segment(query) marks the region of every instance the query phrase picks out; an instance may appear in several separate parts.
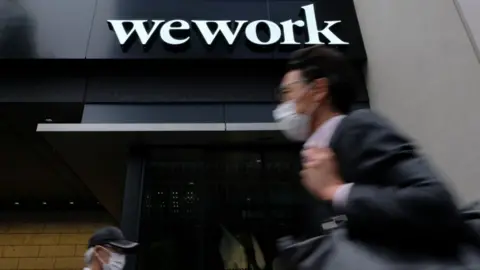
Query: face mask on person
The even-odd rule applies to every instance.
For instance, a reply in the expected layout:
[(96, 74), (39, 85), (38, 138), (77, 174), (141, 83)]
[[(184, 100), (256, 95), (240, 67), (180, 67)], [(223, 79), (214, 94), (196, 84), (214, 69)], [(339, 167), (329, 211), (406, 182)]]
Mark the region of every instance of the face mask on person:
[(288, 139), (295, 141), (304, 141), (308, 138), (310, 125), (310, 115), (301, 114), (297, 113), (296, 106), (296, 101), (292, 100), (283, 103), (277, 106), (277, 108), (273, 111), (273, 115), (274, 119), (281, 130)]
[(126, 260), (125, 255), (112, 252), (108, 263), (103, 265), (103, 270), (121, 270), (124, 268)]
[(102, 269), (105, 270), (121, 270), (123, 269), (125, 265), (126, 259), (125, 255), (113, 252), (110, 252), (110, 257), (108, 263), (106, 263), (102, 261)]

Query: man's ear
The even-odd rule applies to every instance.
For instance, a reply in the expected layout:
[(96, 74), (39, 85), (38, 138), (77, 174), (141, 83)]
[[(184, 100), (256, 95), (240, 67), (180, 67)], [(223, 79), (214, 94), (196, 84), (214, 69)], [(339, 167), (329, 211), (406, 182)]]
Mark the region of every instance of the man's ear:
[(314, 100), (317, 102), (321, 102), (327, 98), (328, 94), (329, 82), (327, 78), (320, 78), (314, 80), (312, 89)]

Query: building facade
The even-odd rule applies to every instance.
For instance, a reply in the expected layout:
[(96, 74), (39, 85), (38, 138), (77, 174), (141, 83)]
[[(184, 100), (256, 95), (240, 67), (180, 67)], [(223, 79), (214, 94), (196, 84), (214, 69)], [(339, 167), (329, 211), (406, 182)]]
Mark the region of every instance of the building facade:
[(474, 164), (479, 160), (480, 142), (477, 137), (478, 123), (474, 116), (478, 113), (476, 102), (479, 98), (478, 86), (480, 85), (480, 65), (476, 53), (480, 35), (478, 19), (469, 14), (479, 12), (478, 1), (460, 0), (395, 1), (367, 0), (354, 0), (368, 56), (368, 85), (371, 107), (390, 118), (400, 129), (415, 139), (456, 191), (461, 202), (466, 203), (479, 198), (478, 193), (480, 186), (477, 180), (480, 173), (480, 168)]
[[(275, 268), (275, 239), (288, 234), (317, 234), (317, 224), (330, 215), (329, 208), (313, 200), (298, 184), (298, 146), (286, 141), (273, 123), (271, 112), (278, 101), (275, 89), (284, 71), (284, 63), (290, 52), (298, 48), (322, 42), (341, 49), (367, 81), (359, 91), (358, 108), (373, 107), (389, 117), (406, 133), (418, 140), (435, 162), (455, 183), (462, 197), (474, 198), (476, 166), (472, 166), (479, 141), (456, 130), (476, 130), (475, 117), (465, 117), (473, 106), (462, 106), (476, 101), (479, 66), (470, 37), (454, 1), (447, 0), (403, 1), (386, 0), (298, 1), (265, 0), (259, 1), (157, 1), (105, 0), (101, 1), (25, 0), (0, 3), (0, 54), (2, 65), (0, 101), (3, 172), (5, 176), (0, 191), (1, 218), (0, 225), (0, 269), (77, 269), (82, 266), (82, 250), (91, 231), (106, 224), (120, 225), (127, 236), (143, 244), (140, 255), (129, 260), (128, 269), (148, 269)], [(229, 235), (248, 234), (253, 237), (243, 264), (227, 263)], [(447, 142), (456, 136), (463, 137), (454, 146)], [(413, 9), (426, 11), (411, 20)], [(460, 121), (439, 121), (443, 119), (464, 119)], [(465, 162), (451, 162), (465, 156)], [(418, 44), (428, 44), (428, 50)]]
[[(141, 241), (142, 249), (138, 256), (129, 260), (128, 269), (178, 269), (273, 268), (276, 238), (299, 232), (317, 234), (322, 220), (331, 216), (328, 207), (316, 202), (298, 184), (299, 146), (284, 139), (273, 122), (272, 111), (278, 101), (276, 88), (284, 72), (285, 60), (293, 50), (313, 44), (328, 44), (342, 50), (362, 75), (367, 60), (353, 1), (346, 1), (333, 5), (327, 2), (235, 1), (69, 1), (45, 0), (41, 3), (36, 1), (11, 1), (1, 5), (3, 23), (0, 53), (8, 70), (2, 75), (2, 105), (4, 146), (10, 150), (5, 157), (9, 179), (3, 190), (2, 207), (9, 217), (4, 223), (3, 269), (49, 268), (70, 269), (81, 267), (82, 250), (91, 230), (103, 224), (117, 224), (130, 239)], [(249, 253), (237, 263), (231, 255), (232, 234), (250, 234), (255, 240), (245, 247), (255, 246), (255, 262)], [(368, 107), (368, 95), (364, 85), (359, 88), (358, 107)], [(77, 219), (51, 219), (63, 212), (71, 212)], [(18, 228), (27, 228), (23, 234), (15, 234)]]

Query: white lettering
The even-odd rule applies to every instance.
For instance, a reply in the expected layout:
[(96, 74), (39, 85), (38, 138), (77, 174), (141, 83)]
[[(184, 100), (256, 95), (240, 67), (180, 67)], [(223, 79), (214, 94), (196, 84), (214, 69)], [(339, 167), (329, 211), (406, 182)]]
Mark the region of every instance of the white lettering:
[[(153, 34), (159, 26), (159, 25), (166, 20), (152, 20), (153, 26), (148, 33), (144, 25), (149, 21), (145, 20), (108, 20), (107, 22), (110, 24), (113, 30), (116, 34), (120, 44), (123, 45), (129, 40), (134, 32), (136, 32), (138, 37), (143, 45), (146, 45), (151, 38)], [(127, 33), (124, 26), (124, 23), (129, 23), (133, 24), (132, 29)]]
[[(196, 25), (200, 32), (203, 38), (208, 45), (211, 45), (215, 39), (217, 35), (221, 32), (225, 39), (229, 45), (233, 45), (242, 27), (248, 21), (244, 20), (238, 20), (234, 21), (236, 26), (236, 28), (233, 33), (228, 24), (232, 21), (226, 20), (219, 20), (215, 21), (203, 20), (191, 20)], [(212, 23), (216, 24), (216, 29), (213, 34), (208, 25), (208, 23)]]
[(281, 43), (281, 44), (290, 45), (296, 45), (301, 43), (295, 41), (294, 30), (294, 26), (300, 27), (304, 27), (305, 26), (305, 22), (300, 20), (298, 20), (294, 22), (292, 20), (288, 20), (280, 23), (281, 24), (283, 29), (284, 39)]
[[(233, 45), (238, 38), (243, 27), (245, 24), (245, 36), (251, 43), (262, 46), (275, 44), (280, 41), (279, 45), (301, 45), (301, 43), (295, 40), (295, 27), (301, 28), (305, 27), (307, 31), (308, 41), (304, 44), (309, 45), (324, 44), (320, 39), (320, 33), (328, 40), (328, 44), (335, 45), (348, 45), (349, 43), (340, 39), (331, 29), (335, 25), (342, 22), (340, 20), (330, 21), (325, 21), (326, 25), (322, 30), (318, 29), (317, 21), (315, 14), (314, 3), (300, 7), (304, 10), (305, 20), (288, 20), (277, 23), (267, 20), (257, 20), (249, 22), (245, 20), (193, 20), (191, 21), (199, 31), (199, 33), (207, 45), (212, 45), (215, 40), (222, 36), (228, 45)], [(180, 45), (185, 43), (190, 40), (190, 35), (180, 38), (174, 37), (173, 33), (181, 31), (190, 31), (191, 27), (187, 21), (178, 19), (169, 21), (161, 20), (151, 20), (151, 28), (147, 29), (148, 20), (107, 20), (108, 24), (115, 33), (120, 44), (125, 45), (129, 40), (133, 40), (136, 33), (142, 45), (146, 45), (152, 38), (153, 34), (157, 31), (162, 41), (171, 45)], [(259, 39), (259, 32), (260, 26), (265, 26), (268, 30), (269, 34), (267, 39), (263, 41)], [(131, 24), (132, 28), (127, 31), (125, 25)], [(213, 31), (208, 25), (212, 25)]]
[[(258, 45), (270, 45), (275, 43), (279, 41), (281, 38), (282, 33), (280, 27), (276, 24), (270, 21), (264, 20), (258, 20), (252, 22), (247, 25), (245, 32), (247, 39), (251, 42)], [(270, 36), (269, 40), (264, 42), (261, 41), (258, 36), (258, 31), (257, 29), (259, 25), (263, 23), (268, 27)]]
[(316, 17), (315, 15), (314, 4), (310, 4), (302, 7), (303, 11), (304, 10), (307, 29), (309, 40), (306, 44), (308, 45), (325, 44), (320, 41), (318, 33), (320, 33), (326, 37), (329, 41), (329, 44), (336, 45), (345, 45), (350, 44), (343, 41), (332, 32), (329, 28), (342, 21), (324, 21), (328, 24), (322, 31), (318, 30)]
[[(173, 20), (165, 23), (162, 27), (160, 31), (160, 38), (166, 43), (172, 45), (178, 45), (186, 43), (190, 38), (191, 37), (187, 37), (183, 39), (179, 39), (172, 37), (171, 32), (175, 30), (188, 30), (190, 29), (190, 25), (186, 21), (182, 20)], [(172, 24), (180, 24), (180, 26), (175, 26)]]

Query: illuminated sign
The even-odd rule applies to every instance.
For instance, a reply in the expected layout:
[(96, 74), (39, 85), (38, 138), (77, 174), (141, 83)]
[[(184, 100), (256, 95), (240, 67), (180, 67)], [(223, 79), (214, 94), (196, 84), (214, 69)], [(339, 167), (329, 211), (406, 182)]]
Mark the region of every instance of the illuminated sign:
[[(158, 37), (166, 44), (173, 46), (178, 46), (183, 45), (190, 41), (192, 29), (196, 30), (207, 45), (212, 45), (217, 39), (223, 39), (228, 45), (233, 45), (243, 31), (247, 40), (251, 43), (260, 46), (265, 46), (278, 44), (283, 45), (302, 45), (299, 41), (295, 40), (295, 30), (299, 29), (303, 29), (307, 36), (307, 40), (302, 44), (309, 45), (326, 44), (319, 39), (322, 35), (327, 44), (332, 45), (347, 45), (349, 43), (340, 39), (332, 30), (333, 26), (342, 22), (340, 20), (324, 21), (323, 29), (318, 27), (315, 11), (314, 4), (310, 4), (300, 7), (303, 11), (304, 16), (303, 20), (288, 20), (277, 23), (267, 20), (256, 20), (252, 21), (242, 20), (192, 20), (189, 22), (181, 19), (165, 20), (158, 19), (146, 20), (107, 20), (108, 24), (111, 30), (115, 33), (119, 43), (123, 46), (138, 39), (141, 44), (146, 45), (150, 43)], [(258, 35), (260, 29), (267, 29), (268, 34), (266, 38)]]

